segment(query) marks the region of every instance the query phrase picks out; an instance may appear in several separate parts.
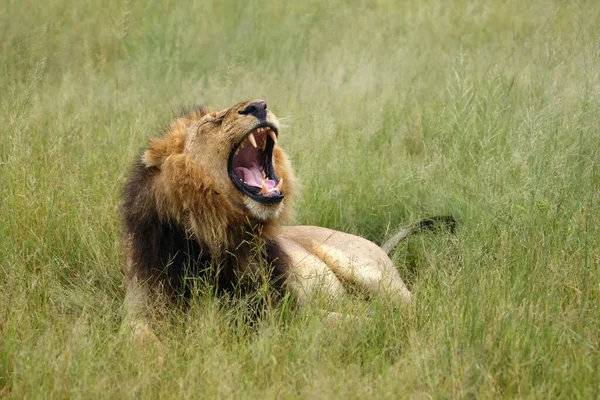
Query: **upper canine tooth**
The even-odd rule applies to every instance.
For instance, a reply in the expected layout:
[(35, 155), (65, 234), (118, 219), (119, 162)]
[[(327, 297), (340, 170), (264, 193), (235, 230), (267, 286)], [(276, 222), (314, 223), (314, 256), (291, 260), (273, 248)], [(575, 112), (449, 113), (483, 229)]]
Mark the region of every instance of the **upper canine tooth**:
[(256, 147), (257, 149), (257, 143), (253, 133), (252, 132), (248, 135), (248, 139), (255, 149)]
[(277, 137), (275, 133), (274, 131), (273, 133), (273, 131), (269, 129), (267, 133), (268, 133), (269, 137), (271, 137), (271, 138), (275, 144), (276, 142), (277, 144)]

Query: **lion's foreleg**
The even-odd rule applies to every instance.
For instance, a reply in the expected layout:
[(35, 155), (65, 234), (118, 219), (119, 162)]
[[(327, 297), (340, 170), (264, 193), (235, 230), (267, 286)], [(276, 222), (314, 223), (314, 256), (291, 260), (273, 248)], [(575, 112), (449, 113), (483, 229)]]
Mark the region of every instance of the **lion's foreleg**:
[(140, 284), (138, 277), (132, 277), (126, 284), (126, 291), (124, 304), (125, 316), (125, 320), (124, 321), (128, 327), (130, 327), (135, 336), (143, 337), (153, 333), (150, 327), (149, 310), (150, 296), (149, 289), (146, 285)]
[(123, 327), (131, 337), (135, 349), (145, 355), (150, 350), (150, 355), (156, 358), (157, 365), (162, 366), (164, 362), (164, 352), (162, 344), (155, 334), (150, 323), (157, 316), (156, 301), (153, 295), (154, 290), (146, 284), (140, 281), (138, 277), (132, 277), (126, 280), (126, 291), (124, 304), (125, 316), (123, 323)]
[(124, 328), (128, 330), (136, 344), (144, 345), (149, 344), (158, 348), (159, 353), (162, 347), (152, 328), (152, 322), (159, 318), (164, 314), (166, 306), (166, 297), (160, 287), (152, 286), (142, 280), (136, 275), (126, 278), (126, 290), (124, 304)]

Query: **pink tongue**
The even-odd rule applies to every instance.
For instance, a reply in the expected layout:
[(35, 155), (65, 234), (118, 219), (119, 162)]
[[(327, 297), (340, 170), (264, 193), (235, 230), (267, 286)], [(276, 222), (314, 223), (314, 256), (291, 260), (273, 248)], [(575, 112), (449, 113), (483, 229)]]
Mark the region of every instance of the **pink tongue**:
[(237, 177), (241, 179), (248, 185), (260, 188), (262, 187), (262, 181), (268, 189), (273, 189), (276, 185), (275, 181), (268, 179), (262, 179), (261, 169), (254, 165), (249, 168), (244, 167), (240, 167), (233, 169), (233, 171)]

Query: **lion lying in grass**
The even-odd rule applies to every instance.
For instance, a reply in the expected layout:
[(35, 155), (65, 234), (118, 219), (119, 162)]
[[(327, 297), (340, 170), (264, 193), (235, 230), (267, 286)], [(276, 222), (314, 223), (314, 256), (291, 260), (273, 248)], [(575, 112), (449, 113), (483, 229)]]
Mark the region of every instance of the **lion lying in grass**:
[(123, 191), (122, 209), (126, 247), (126, 307), (135, 329), (142, 334), (147, 330), (147, 320), (152, 313), (177, 299), (189, 298), (191, 289), (187, 277), (209, 279), (219, 290), (247, 292), (267, 282), (273, 293), (292, 293), (301, 305), (318, 292), (334, 297), (344, 295), (347, 283), (372, 295), (385, 296), (407, 304), (412, 297), (387, 254), (397, 242), (412, 232), (426, 227), (427, 223), (403, 230), (382, 248), (363, 238), (329, 229), (311, 226), (279, 226), (289, 215), (295, 192), (295, 179), (286, 155), (278, 145), (279, 123), (264, 101), (255, 100), (242, 102), (227, 109), (215, 112), (201, 106), (173, 121), (162, 138), (152, 139), (149, 146), (135, 165)]

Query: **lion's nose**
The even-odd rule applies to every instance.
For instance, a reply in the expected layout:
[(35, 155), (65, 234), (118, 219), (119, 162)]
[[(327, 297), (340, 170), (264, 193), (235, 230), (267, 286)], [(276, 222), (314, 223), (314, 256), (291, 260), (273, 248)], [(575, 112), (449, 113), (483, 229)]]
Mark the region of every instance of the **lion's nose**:
[(263, 100), (258, 102), (253, 102), (247, 105), (243, 110), (239, 111), (240, 114), (245, 115), (252, 115), (259, 119), (265, 119), (266, 117), (267, 104)]

